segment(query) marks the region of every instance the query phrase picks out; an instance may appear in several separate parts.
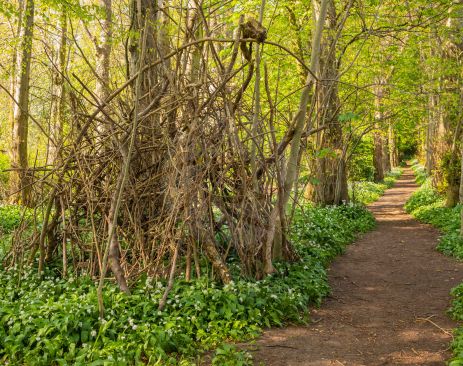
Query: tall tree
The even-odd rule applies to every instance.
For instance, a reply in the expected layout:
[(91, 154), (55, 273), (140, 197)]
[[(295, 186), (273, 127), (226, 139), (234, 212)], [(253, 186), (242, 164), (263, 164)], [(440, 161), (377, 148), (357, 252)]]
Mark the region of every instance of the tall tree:
[(321, 41), (326, 19), (329, 0), (321, 0), (320, 2), (313, 0), (314, 14), (314, 21), (315, 27), (312, 40), (312, 51), (310, 63), (310, 68), (307, 73), (305, 86), (300, 97), (298, 110), (293, 119), (294, 133), (291, 142), (291, 146), (288, 159), (283, 170), (283, 189), (281, 194), (278, 199), (280, 201), (274, 207), (271, 214), (270, 223), (264, 250), (264, 273), (269, 274), (274, 272), (272, 260), (272, 251), (281, 252), (282, 241), (274, 239), (279, 237), (277, 224), (280, 218), (280, 212), (279, 205), (286, 209), (292, 192), (295, 187), (299, 165), (299, 157), (303, 133), (305, 125), (308, 106), (311, 100), (312, 89), (316, 81), (314, 76), (319, 67)]
[(381, 126), (384, 120), (383, 103), (386, 81), (383, 77), (379, 77), (375, 90), (375, 102), (374, 119), (375, 129), (373, 137), (374, 145), (373, 161), (374, 169), (374, 181), (379, 182), (383, 180), (385, 176), (385, 170), (383, 154), (384, 154), (384, 139), (383, 139)]
[(26, 0), (24, 7), (21, 11), (23, 13), (20, 34), (20, 44), (17, 57), (16, 80), (14, 94), (15, 103), (14, 107), (13, 116), (11, 153), (11, 162), (13, 170), (10, 176), (10, 186), (12, 201), (16, 203), (21, 203), (25, 205), (31, 204), (31, 181), (28, 170), (28, 135), (29, 103), (30, 77), (32, 48), (34, 19), (34, 0)]
[(60, 16), (58, 30), (59, 28), (59, 38), (56, 51), (56, 62), (54, 59), (53, 73), (51, 102), (50, 121), (50, 134), (49, 149), (47, 157), (47, 163), (52, 166), (58, 157), (59, 149), (61, 145), (63, 132), (63, 124), (65, 116), (66, 99), (65, 88), (65, 82), (64, 82), (67, 65), (67, 26), (68, 20), (66, 12), (63, 5)]
[(316, 160), (316, 174), (318, 182), (315, 186), (315, 202), (324, 205), (339, 204), (343, 201), (348, 201), (347, 179), (344, 144), (342, 127), (339, 118), (341, 107), (338, 93), (339, 73), (339, 65), (341, 58), (337, 56), (337, 43), (342, 29), (349, 12), (352, 0), (346, 6), (345, 14), (337, 15), (335, 1), (329, 0), (324, 36), (322, 40), (319, 71), (318, 76), (320, 81), (316, 88), (316, 115), (318, 126), (326, 128), (318, 134), (318, 149), (321, 154)]
[(462, 65), (461, 54), (463, 50), (463, 44), (461, 40), (461, 34), (463, 31), (463, 2), (459, 1), (453, 3), (449, 11), (449, 16), (447, 20), (448, 36), (447, 41), (444, 46), (445, 57), (447, 57), (455, 69), (446, 77), (446, 85), (452, 85), (458, 93), (447, 92), (448, 105), (445, 106), (444, 117), (445, 118), (444, 125), (445, 130), (444, 141), (444, 153), (442, 157), (442, 168), (444, 175), (446, 186), (446, 206), (451, 207), (455, 206), (459, 202), (460, 172), (460, 157), (458, 145), (460, 140), (461, 130), (461, 121), (463, 117), (461, 111), (463, 99), (463, 93), (461, 77), (461, 69)]

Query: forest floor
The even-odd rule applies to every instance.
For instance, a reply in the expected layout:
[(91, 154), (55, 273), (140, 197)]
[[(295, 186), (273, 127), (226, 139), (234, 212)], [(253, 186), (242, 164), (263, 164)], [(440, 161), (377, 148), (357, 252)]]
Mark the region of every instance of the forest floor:
[(444, 256), (435, 250), (440, 232), (431, 227), (420, 223), (404, 212), (403, 205), (417, 187), (412, 171), (407, 168), (394, 187), (388, 191), (380, 200), (369, 206), (378, 221), (377, 228), (364, 236), (348, 248), (345, 254), (333, 262), (329, 271), (329, 276), (332, 292), (319, 309), (311, 310), (311, 324), (304, 326), (293, 326), (285, 328), (274, 328), (267, 331), (251, 348), (256, 365), (277, 366), (314, 366), (343, 365), (347, 366), (406, 365), (444, 365), (451, 355), (449, 345), (452, 339), (452, 329), (457, 325), (449, 319), (446, 312), (450, 304), (449, 291), (463, 280), (463, 264)]

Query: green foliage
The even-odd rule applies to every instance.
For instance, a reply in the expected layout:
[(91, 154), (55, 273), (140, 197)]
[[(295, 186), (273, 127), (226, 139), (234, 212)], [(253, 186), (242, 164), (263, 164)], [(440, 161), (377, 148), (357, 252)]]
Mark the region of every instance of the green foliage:
[(463, 259), (463, 241), (460, 237), (460, 227), (461, 223), (460, 215), (461, 205), (451, 208), (445, 206), (445, 199), (432, 187), (429, 178), (409, 199), (405, 205), (406, 211), (412, 214), (414, 217), (423, 222), (428, 223), (440, 229), (443, 233), (437, 248), (445, 254)]
[[(460, 214), (462, 209), (461, 205), (451, 208), (445, 206), (445, 199), (439, 195), (437, 191), (432, 187), (430, 179), (424, 179), (424, 183), (410, 198), (405, 205), (405, 209), (422, 222), (426, 222), (438, 228), (442, 231), (443, 235), (440, 240), (437, 248), (446, 255), (453, 256), (459, 259), (463, 259), (463, 241), (460, 236), (461, 224), (461, 219)], [(452, 366), (463, 365), (463, 327), (459, 327), (455, 332), (454, 340), (452, 346), (454, 357), (448, 364)], [(463, 283), (453, 289), (451, 293), (454, 298), (450, 312), (455, 320), (459, 321), (463, 321)], [(425, 176), (421, 168), (418, 164), (413, 167), (417, 176), (417, 182)]]
[[(24, 209), (20, 206), (14, 205), (0, 205), (0, 234), (6, 234), (11, 233), (14, 229), (18, 227), (21, 222), (23, 214)], [(30, 216), (27, 213), (26, 216)]]
[(250, 354), (244, 351), (239, 351), (235, 346), (231, 345), (223, 345), (216, 350), (212, 362), (212, 366), (242, 366), (253, 365), (252, 358)]
[(360, 142), (362, 143), (355, 147), (355, 151), (349, 161), (348, 165), (349, 179), (352, 181), (372, 181), (374, 177), (374, 169), (372, 155), (373, 157), (373, 143), (371, 139)]
[(412, 169), (414, 172), (415, 176), (415, 180), (419, 185), (423, 185), (427, 180), (428, 179), (428, 175), (423, 165), (422, 165), (415, 160), (415, 161), (412, 162)]
[(260, 281), (249, 281), (242, 279), (222, 287), (205, 278), (192, 282), (177, 280), (169, 294), (166, 307), (162, 312), (157, 310), (166, 285), (149, 278), (141, 279), (135, 287), (131, 296), (124, 295), (112, 284), (107, 285), (104, 294), (106, 316), (99, 320), (95, 284), (88, 278), (75, 278), (63, 279), (49, 268), (41, 281), (33, 269), (22, 274), (18, 269), (0, 271), (0, 361), (15, 365), (49, 365), (55, 362), (60, 365), (111, 365), (160, 364), (164, 365), (185, 364), (185, 358), (192, 357), (202, 351), (218, 347), (213, 359), (213, 365), (248, 365), (250, 361), (247, 353), (239, 352), (228, 346), (220, 346), (224, 341), (245, 340), (257, 336), (263, 327), (282, 325), (286, 322), (300, 322), (307, 318), (308, 304), (319, 304), (329, 290), (324, 266), (361, 232), (365, 232), (374, 226), (374, 218), (363, 206), (350, 204), (336, 207), (312, 208), (297, 211), (292, 236), (301, 259), (292, 263), (276, 263), (276, 273)]
[(349, 204), (341, 206), (332, 206), (312, 208), (297, 211), (295, 216), (293, 230), (293, 242), (295, 242), (301, 255), (313, 257), (325, 264), (337, 255), (342, 253), (346, 245), (354, 240), (357, 233), (371, 230), (375, 225), (375, 221), (371, 213), (364, 208), (363, 205), (355, 204)]
[(8, 173), (5, 171), (10, 167), (10, 163), (7, 155), (2, 153), (0, 153), (0, 198), (1, 200), (3, 195), (4, 197), (4, 192), (6, 192), (8, 183)]
[(378, 200), (381, 195), (383, 195), (387, 188), (386, 184), (376, 183), (369, 181), (365, 181), (363, 182), (355, 182), (350, 185), (350, 197), (357, 202), (360, 202), (364, 204), (368, 204)]
[(354, 121), (360, 119), (360, 116), (357, 114), (353, 112), (347, 112), (342, 114), (341, 113), (338, 117), (338, 119), (341, 123), (342, 122)]
[(448, 188), (449, 185), (458, 187), (460, 184), (460, 177), (461, 169), (460, 154), (455, 154), (449, 151), (444, 154), (440, 163), (440, 167), (443, 174), (444, 179), (439, 183), (438, 188), (440, 192), (445, 192)]
[(400, 168), (396, 168), (389, 172), (382, 183), (375, 183), (370, 181), (366, 181), (354, 182), (350, 184), (349, 190), (349, 194), (351, 199), (364, 204), (368, 204), (373, 202), (377, 200), (384, 194), (387, 189), (392, 187), (396, 181), (398, 177), (402, 174), (402, 170)]
[[(10, 246), (12, 236), (15, 229), (19, 227), (22, 221), (29, 223), (32, 221), (32, 217), (33, 213), (30, 209), (26, 209), (23, 207), (15, 205), (0, 205), (0, 260), (7, 251)], [(30, 234), (31, 229), (26, 231), (25, 234)]]
[(17, 11), (11, 2), (6, 0), (0, 0), (0, 14), (5, 16), (8, 20), (9, 19), (18, 13), (17, 12)]
[(18, 282), (19, 273), (14, 271), (2, 273), (0, 280), (2, 290), (0, 304), (0, 358), (12, 364), (47, 365), (54, 359), (59, 364), (89, 365), (93, 364), (123, 365), (140, 363), (145, 359), (149, 365), (162, 359), (164, 364), (176, 364), (179, 355), (195, 355), (199, 349), (206, 350), (216, 346), (225, 340), (247, 339), (257, 335), (261, 327), (279, 324), (286, 320), (297, 320), (313, 296), (320, 296), (327, 292), (323, 269), (316, 265), (303, 273), (298, 266), (286, 277), (278, 275), (257, 283), (240, 281), (221, 288), (205, 280), (189, 283), (178, 281), (171, 292), (165, 310), (158, 312), (157, 307), (165, 288), (161, 283), (153, 284), (150, 279), (140, 282), (131, 296), (124, 295), (114, 286), (107, 286), (105, 293), (105, 306), (107, 313), (105, 319), (99, 319), (94, 285), (89, 279), (63, 280), (49, 273), (41, 283), (36, 275), (30, 272)]
[(422, 186), (421, 188), (414, 192), (408, 200), (405, 205), (405, 209), (408, 213), (412, 213), (419, 208), (434, 204), (442, 200), (442, 199), (436, 190), (432, 187), (429, 178)]
[(384, 179), (384, 183), (386, 184), (387, 188), (392, 188), (398, 178), (402, 175), (403, 171), (402, 169), (398, 167), (399, 168), (394, 168), (389, 172), (386, 175)]
[(315, 157), (321, 159), (329, 157), (330, 158), (335, 158), (336, 156), (336, 152), (329, 148), (323, 148), (315, 153)]
[[(449, 366), (459, 366), (463, 365), (463, 327), (460, 327), (455, 330), (454, 334), (454, 338), (452, 343), (453, 359), (449, 362)], [(453, 289), (451, 293), (453, 297), (452, 306), (449, 312), (455, 320), (461, 322), (463, 319), (463, 283)]]

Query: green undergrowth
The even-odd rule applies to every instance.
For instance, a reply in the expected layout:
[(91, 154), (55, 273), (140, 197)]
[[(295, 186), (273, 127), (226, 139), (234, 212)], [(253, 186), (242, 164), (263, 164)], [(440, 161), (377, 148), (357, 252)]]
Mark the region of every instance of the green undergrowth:
[(375, 221), (370, 212), (365, 209), (363, 205), (355, 204), (341, 206), (333, 206), (314, 208), (310, 208), (306, 210), (298, 210), (294, 220), (292, 235), (293, 240), (296, 244), (297, 249), (301, 252), (301, 255), (315, 258), (322, 263), (326, 265), (332, 259), (343, 252), (347, 244), (355, 240), (358, 233), (364, 233), (375, 227)]
[(23, 210), (20, 206), (14, 205), (0, 205), (0, 234), (6, 234), (10, 233), (19, 226), (23, 219), (27, 219), (31, 216), (28, 210), (23, 215)]
[(414, 172), (415, 176), (415, 180), (419, 185), (423, 185), (426, 181), (428, 177), (424, 166), (420, 164), (417, 160), (413, 160), (411, 163), (411, 167)]
[[(87, 277), (60, 278), (58, 271), (48, 268), (40, 280), (34, 268), (21, 273), (18, 269), (0, 270), (0, 363), (14, 365), (194, 365), (200, 362), (196, 356), (212, 349), (212, 365), (251, 365), (249, 354), (234, 347), (230, 342), (250, 340), (258, 336), (264, 327), (279, 326), (289, 323), (300, 323), (308, 320), (308, 305), (318, 305), (329, 292), (325, 266), (362, 232), (370, 230), (375, 224), (373, 216), (362, 205), (350, 204), (336, 207), (297, 209), (291, 237), (301, 260), (291, 263), (277, 263), (275, 273), (261, 281), (251, 281), (238, 277), (230, 285), (220, 286), (205, 277), (191, 282), (177, 279), (169, 295), (164, 311), (158, 311), (158, 305), (167, 284), (149, 278), (141, 279), (135, 284), (131, 296), (124, 295), (110, 282), (103, 293), (106, 311), (104, 319), (99, 319), (95, 283)], [(0, 209), (0, 220), (16, 210), (6, 214)], [(18, 223), (12, 220), (8, 228)]]
[[(419, 220), (439, 228), (442, 234), (437, 247), (438, 250), (447, 255), (463, 260), (463, 241), (460, 236), (461, 224), (460, 217), (461, 209), (461, 205), (451, 208), (445, 206), (445, 198), (440, 195), (432, 186), (430, 178), (428, 178), (422, 166), (418, 164), (413, 166), (416, 176), (416, 181), (422, 185), (410, 198), (405, 205), (406, 211)], [(463, 366), (463, 327), (459, 327), (455, 332), (455, 336), (452, 345), (454, 356), (448, 365), (455, 366)], [(459, 321), (463, 321), (463, 283), (452, 290), (453, 301), (450, 313), (455, 320)]]
[(416, 218), (421, 221), (432, 225), (440, 229), (442, 233), (437, 248), (438, 250), (447, 255), (455, 257), (459, 259), (463, 259), (463, 242), (460, 237), (460, 219), (461, 205), (451, 208), (445, 206), (445, 199), (432, 187), (430, 178), (427, 178), (418, 190), (416, 190), (404, 206), (407, 212), (411, 213)]
[[(458, 327), (454, 332), (454, 336), (452, 344), (453, 357), (448, 364), (451, 366), (463, 366), (463, 327)], [(452, 305), (450, 309), (450, 313), (453, 318), (457, 321), (461, 323), (463, 320), (463, 283), (452, 289), (451, 294), (453, 297)]]
[(373, 202), (377, 200), (384, 194), (387, 189), (391, 188), (402, 173), (402, 168), (394, 168), (391, 172), (387, 173), (382, 183), (377, 183), (370, 181), (364, 181), (354, 182), (349, 184), (349, 195), (354, 202), (359, 202), (364, 204), (368, 204)]
[(15, 205), (0, 205), (0, 260), (8, 250), (10, 246), (14, 230), (20, 226), (22, 222), (26, 223), (30, 226), (32, 222), (33, 212), (29, 209), (25, 209), (19, 206)]
[(9, 159), (7, 155), (1, 152), (1, 148), (0, 150), (0, 200), (2, 200), (6, 199), (7, 194), (8, 180), (8, 174), (6, 170), (10, 168), (10, 164)]

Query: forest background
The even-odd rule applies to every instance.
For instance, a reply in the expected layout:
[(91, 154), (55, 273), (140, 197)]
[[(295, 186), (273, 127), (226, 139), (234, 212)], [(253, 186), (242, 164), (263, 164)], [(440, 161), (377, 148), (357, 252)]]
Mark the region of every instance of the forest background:
[[(463, 197), (461, 158), (463, 7), (462, 1), (388, 0), (239, 1), (205, 0), (85, 0), (0, 0), (0, 104), (0, 192), (3, 232), (0, 249), (3, 260), (5, 289), (21, 283), (47, 283), (46, 277), (56, 278), (63, 287), (50, 298), (78, 291), (90, 311), (87, 326), (77, 316), (69, 330), (72, 341), (42, 342), (42, 338), (25, 346), (27, 337), (18, 340), (14, 324), (5, 325), (4, 358), (10, 360), (52, 359), (97, 361), (111, 354), (108, 343), (127, 351), (146, 334), (133, 335), (132, 343), (121, 340), (112, 326), (97, 325), (119, 300), (131, 314), (119, 323), (137, 331), (133, 318), (147, 313), (133, 310), (138, 300), (155, 313), (175, 314), (175, 295), (190, 300), (197, 289), (225, 288), (268, 284), (268, 302), (243, 306), (243, 323), (216, 323), (218, 335), (210, 337), (197, 332), (212, 320), (197, 325), (187, 340), (176, 339), (165, 329), (142, 347), (134, 347), (133, 360), (167, 359), (173, 354), (189, 354), (198, 342), (207, 348), (226, 338), (239, 338), (262, 327), (295, 317), (308, 302), (316, 302), (327, 293), (322, 267), (360, 232), (373, 227), (372, 219), (361, 204), (375, 200), (400, 172), (400, 162), (418, 156), (436, 192), (444, 197), (447, 208), (456, 206)], [(268, 313), (274, 295), (292, 281), (300, 287), (300, 299), (288, 298)], [(145, 294), (153, 282), (159, 286), (151, 298)], [(230, 306), (233, 316), (240, 311), (235, 298)], [(45, 325), (35, 324), (30, 334), (39, 334)], [(55, 329), (54, 337), (63, 337), (63, 329)], [(219, 319), (228, 311), (219, 305)], [(295, 303), (294, 313), (282, 314)], [(267, 322), (256, 319), (267, 313)]]

